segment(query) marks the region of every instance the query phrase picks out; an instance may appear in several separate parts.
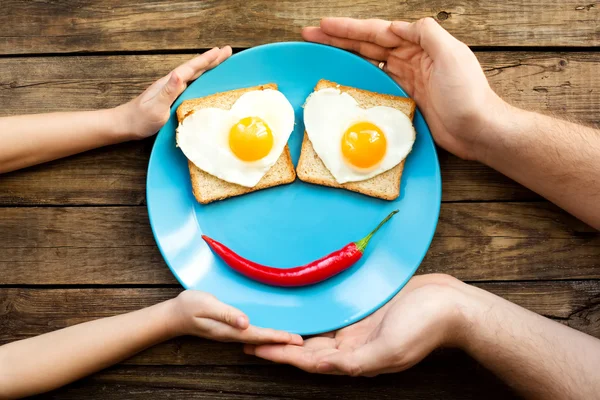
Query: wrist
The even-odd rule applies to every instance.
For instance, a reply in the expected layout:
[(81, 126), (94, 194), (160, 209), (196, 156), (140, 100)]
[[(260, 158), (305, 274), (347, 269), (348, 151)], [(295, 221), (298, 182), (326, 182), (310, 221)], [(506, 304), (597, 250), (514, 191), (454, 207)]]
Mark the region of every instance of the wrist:
[(131, 103), (125, 103), (109, 110), (111, 113), (111, 119), (113, 126), (113, 134), (122, 142), (140, 139), (140, 135), (136, 132), (134, 114), (131, 109)]
[(160, 304), (162, 310), (161, 319), (163, 322), (163, 329), (167, 338), (172, 338), (184, 335), (186, 334), (184, 319), (180, 309), (177, 298), (172, 298)]
[(495, 154), (499, 153), (498, 149), (509, 149), (513, 140), (513, 136), (519, 130), (520, 120), (527, 112), (509, 104), (503, 100), (494, 93), (495, 98), (488, 103), (490, 105), (482, 115), (480, 121), (480, 132), (478, 139), (474, 145), (475, 160), (490, 166), (493, 162)]
[(494, 304), (494, 295), (480, 289), (464, 283), (463, 297), (460, 303), (461, 314), (460, 323), (460, 339), (455, 346), (473, 357), (478, 352), (478, 348), (486, 341), (486, 330), (493, 329), (500, 329), (500, 327), (494, 327), (496, 320), (490, 317), (490, 310), (494, 309), (499, 304)]
[(472, 135), (474, 139), (471, 144), (473, 157), (476, 161), (486, 164), (490, 153), (499, 142), (503, 140), (506, 124), (511, 122), (514, 107), (503, 100), (490, 89), (490, 93), (487, 99), (483, 102), (486, 106), (480, 110), (473, 126), (475, 131)]

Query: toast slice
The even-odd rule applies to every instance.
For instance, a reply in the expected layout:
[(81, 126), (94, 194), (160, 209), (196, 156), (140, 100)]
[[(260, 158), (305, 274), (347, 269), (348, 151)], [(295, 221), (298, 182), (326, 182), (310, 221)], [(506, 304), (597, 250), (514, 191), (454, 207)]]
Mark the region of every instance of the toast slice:
[[(306, 182), (331, 187), (344, 189), (387, 200), (394, 200), (400, 195), (400, 183), (404, 165), (404, 160), (393, 168), (376, 176), (362, 181), (339, 184), (331, 174), (315, 151), (305, 130), (297, 170), (298, 179)], [(326, 88), (336, 88), (351, 95), (363, 109), (378, 106), (388, 106), (399, 110), (406, 114), (412, 120), (414, 116), (416, 105), (412, 99), (396, 96), (382, 94), (341, 85), (327, 80), (320, 80), (315, 87), (315, 91)]]
[[(200, 169), (188, 159), (188, 165), (190, 174), (193, 193), (198, 202), (202, 204), (206, 204), (217, 201), (267, 188), (294, 182), (296, 175), (287, 143), (285, 148), (276, 162), (261, 179), (256, 186), (249, 188), (222, 180)], [(270, 89), (277, 90), (277, 84), (271, 83), (263, 85), (223, 92), (200, 98), (183, 101), (176, 111), (178, 122), (182, 122), (184, 118), (196, 110), (210, 107), (228, 109), (246, 92)]]

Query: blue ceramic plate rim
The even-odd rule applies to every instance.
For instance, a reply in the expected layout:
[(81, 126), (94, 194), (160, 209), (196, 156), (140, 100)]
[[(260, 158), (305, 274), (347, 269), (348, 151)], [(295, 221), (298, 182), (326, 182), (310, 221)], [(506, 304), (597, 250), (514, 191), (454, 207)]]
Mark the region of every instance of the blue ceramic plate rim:
[[(375, 312), (390, 301), (407, 283), (414, 275), (428, 252), (436, 232), (441, 206), (442, 187), (440, 166), (436, 148), (428, 124), (417, 106), (415, 116), (420, 115), (423, 121), (423, 126), (421, 134), (426, 133), (432, 139), (428, 144), (431, 148), (435, 162), (435, 174), (434, 178), (436, 189), (435, 195), (437, 199), (433, 224), (428, 242), (418, 260), (397, 289), (392, 291), (388, 296), (374, 306), (361, 313), (356, 314), (340, 323), (334, 324), (326, 330), (311, 330), (292, 332), (309, 336), (337, 330), (353, 324), (367, 317)], [(324, 45), (306, 42), (290, 41), (264, 44), (243, 50), (231, 56), (225, 63), (239, 55), (262, 50), (267, 47), (308, 46), (324, 47), (333, 52), (337, 52), (354, 57), (369, 65), (377, 73), (384, 75), (405, 97), (409, 97), (402, 87), (398, 84), (381, 69), (359, 56), (338, 48)], [(190, 289), (182, 280), (166, 255), (158, 238), (151, 210), (150, 182), (151, 178), (150, 170), (156, 156), (157, 140), (154, 141), (148, 164), (146, 186), (147, 209), (152, 232), (156, 243), (162, 257), (173, 275), (185, 289)], [(176, 117), (176, 109), (180, 102), (181, 94), (172, 105), (169, 119)], [(156, 139), (166, 130), (167, 122), (156, 135)], [(191, 83), (182, 94), (190, 89)]]

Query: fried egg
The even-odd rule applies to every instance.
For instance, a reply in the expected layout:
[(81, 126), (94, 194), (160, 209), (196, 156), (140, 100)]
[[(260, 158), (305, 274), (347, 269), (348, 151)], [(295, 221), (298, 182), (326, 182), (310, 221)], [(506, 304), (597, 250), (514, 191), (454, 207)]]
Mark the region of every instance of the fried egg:
[(394, 108), (383, 106), (378, 106), (366, 109), (360, 107), (355, 99), (350, 95), (332, 87), (313, 92), (306, 101), (304, 108), (304, 122), (307, 134), (315, 151), (337, 182), (342, 183), (366, 180), (387, 171), (400, 163), (410, 152), (416, 137), (412, 122), (406, 114)]
[(177, 143), (186, 157), (200, 169), (225, 181), (253, 188), (267, 172), (278, 160), (294, 128), (294, 111), (292, 106), (284, 95), (276, 90), (268, 89), (248, 92), (242, 95), (232, 106), (230, 110), (215, 108), (204, 108), (195, 111), (184, 119), (177, 129)]

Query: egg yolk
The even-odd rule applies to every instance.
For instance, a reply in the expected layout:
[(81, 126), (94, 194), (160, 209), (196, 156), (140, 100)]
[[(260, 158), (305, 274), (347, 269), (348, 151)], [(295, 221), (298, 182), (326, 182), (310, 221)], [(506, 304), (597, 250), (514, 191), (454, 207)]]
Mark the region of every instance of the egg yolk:
[(230, 148), (236, 157), (243, 161), (250, 162), (260, 160), (269, 154), (273, 146), (273, 135), (271, 130), (263, 119), (256, 117), (245, 117), (232, 126), (229, 133), (229, 144)]
[(387, 142), (385, 136), (380, 128), (369, 122), (358, 122), (349, 127), (343, 135), (341, 144), (342, 154), (349, 163), (358, 168), (370, 168), (381, 162), (385, 155), (387, 146)]

